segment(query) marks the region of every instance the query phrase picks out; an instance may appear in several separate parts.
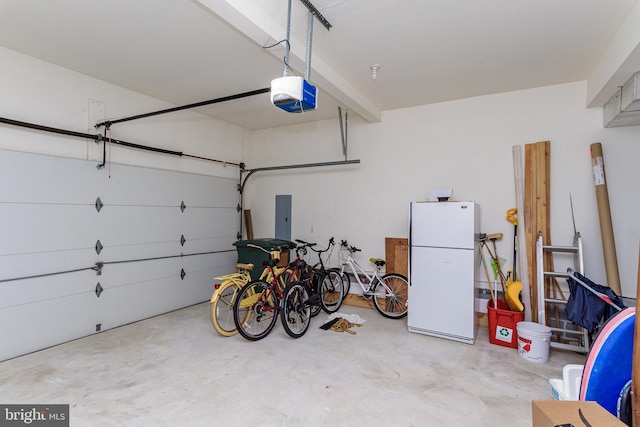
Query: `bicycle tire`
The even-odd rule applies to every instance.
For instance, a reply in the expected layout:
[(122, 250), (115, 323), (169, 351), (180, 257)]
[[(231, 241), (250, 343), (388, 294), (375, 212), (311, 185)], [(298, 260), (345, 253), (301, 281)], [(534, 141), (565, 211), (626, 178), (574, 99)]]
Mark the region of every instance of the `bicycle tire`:
[(338, 268), (329, 268), (331, 269), (327, 269), (327, 271), (334, 271), (338, 273), (339, 274), (343, 284), (343, 294), (342, 298), (344, 300), (348, 296), (350, 289), (351, 284), (350, 280), (348, 276), (342, 269)]
[(233, 306), (234, 298), (242, 288), (239, 284), (230, 280), (222, 283), (217, 291), (218, 293), (217, 298), (211, 303), (210, 312), (211, 323), (215, 329), (220, 335), (228, 337), (238, 334), (235, 324)]
[(309, 327), (311, 316), (311, 309), (307, 302), (310, 297), (308, 287), (299, 281), (290, 283), (285, 290), (284, 295), (283, 304), (281, 312), (281, 322), (287, 334), (293, 338), (299, 338), (305, 334)]
[(270, 285), (263, 281), (254, 281), (244, 285), (234, 301), (234, 322), (239, 333), (248, 340), (254, 341), (259, 340), (267, 336), (274, 327), (277, 320), (277, 316), (279, 308), (279, 302), (276, 294), (270, 290)]
[[(408, 298), (409, 284), (407, 278), (402, 275), (394, 273), (383, 275), (373, 288), (373, 303), (378, 312), (386, 318), (399, 319), (407, 316), (408, 310)], [(387, 293), (387, 287), (390, 291), (390, 294)]]
[(336, 312), (340, 307), (344, 299), (343, 296), (344, 289), (342, 280), (338, 271), (325, 271), (320, 277), (318, 281), (318, 293), (320, 297), (320, 306), (325, 312), (330, 314)]

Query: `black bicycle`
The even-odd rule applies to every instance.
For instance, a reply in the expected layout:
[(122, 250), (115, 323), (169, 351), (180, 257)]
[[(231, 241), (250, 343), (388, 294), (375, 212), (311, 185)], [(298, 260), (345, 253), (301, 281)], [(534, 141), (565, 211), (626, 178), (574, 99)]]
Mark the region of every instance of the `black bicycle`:
[(345, 288), (342, 277), (338, 268), (326, 268), (322, 255), (333, 249), (335, 242), (333, 236), (325, 249), (321, 248), (315, 243), (308, 243), (304, 241), (296, 239), (297, 242), (310, 249), (318, 255), (318, 261), (312, 268), (312, 274), (311, 281), (314, 294), (318, 295), (321, 309), (330, 314), (336, 312), (340, 307), (344, 299)]
[(317, 292), (318, 290), (314, 283), (314, 272), (313, 267), (308, 264), (303, 258), (308, 253), (307, 249), (316, 244), (314, 243), (309, 243), (296, 239), (297, 245), (295, 249), (296, 251), (296, 257), (289, 265), (288, 270), (285, 274), (285, 282), (290, 283), (295, 281), (303, 283), (307, 287), (309, 295), (310, 296), (307, 303), (310, 307), (311, 313), (311, 317), (317, 316), (322, 310), (320, 303), (320, 297)]

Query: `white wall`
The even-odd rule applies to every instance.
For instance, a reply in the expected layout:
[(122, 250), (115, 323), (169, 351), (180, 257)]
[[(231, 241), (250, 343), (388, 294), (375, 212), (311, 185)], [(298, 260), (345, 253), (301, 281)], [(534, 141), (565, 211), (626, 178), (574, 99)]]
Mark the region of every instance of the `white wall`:
[[(576, 226), (583, 236), (587, 277), (606, 285), (606, 280), (591, 167), (590, 143), (602, 142), (616, 240), (623, 295), (635, 297), (640, 229), (636, 219), (640, 206), (637, 187), (640, 182), (640, 172), (636, 162), (640, 155), (640, 126), (604, 130), (601, 109), (585, 109), (586, 82), (567, 84), (384, 112), (382, 123), (366, 123), (357, 118), (349, 118), (348, 158), (362, 160), (359, 165), (258, 173), (247, 181), (245, 207), (252, 210), (255, 237), (272, 237), (274, 232), (274, 194), (293, 194), (292, 237), (324, 243), (332, 235), (363, 249), (361, 259), (384, 255), (384, 237), (408, 237), (408, 203), (413, 200), (425, 200), (429, 188), (453, 187), (455, 200), (476, 200), (481, 207), (482, 228), (486, 233), (502, 232), (506, 238), (498, 245), (499, 255), (511, 260), (513, 227), (505, 218), (506, 210), (515, 206), (512, 146), (551, 140), (551, 241), (557, 245), (571, 245), (573, 234), (569, 195), (573, 198)], [(269, 166), (343, 160), (337, 119), (306, 125), (277, 128), (254, 133), (252, 156), (246, 159), (247, 167)]]
[[(95, 100), (104, 106), (104, 118), (119, 118), (169, 108), (173, 105), (62, 68), (4, 48), (0, 48), (0, 117), (81, 132), (95, 133), (94, 122), (87, 123), (89, 100)], [(134, 143), (180, 151), (188, 154), (237, 163), (242, 161), (243, 141), (250, 135), (249, 131), (234, 125), (212, 119), (191, 111), (182, 111), (114, 125), (111, 130), (111, 137)], [(0, 125), (0, 148), (12, 150), (55, 155), (80, 159), (94, 160), (99, 164), (102, 160), (102, 146), (92, 142), (4, 125)], [(210, 162), (131, 149), (111, 145), (111, 162), (232, 178), (238, 178), (238, 168)]]

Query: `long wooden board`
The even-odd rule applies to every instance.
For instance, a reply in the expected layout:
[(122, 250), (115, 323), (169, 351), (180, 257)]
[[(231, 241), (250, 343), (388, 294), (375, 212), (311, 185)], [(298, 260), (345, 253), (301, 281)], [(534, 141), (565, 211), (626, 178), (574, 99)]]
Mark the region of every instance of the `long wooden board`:
[[(536, 248), (536, 241), (538, 232), (543, 232), (543, 245), (550, 245), (550, 224), (549, 220), (550, 214), (550, 141), (543, 141), (525, 145), (525, 195), (524, 200), (525, 206), (524, 211), (528, 275), (530, 287), (530, 296), (532, 321), (537, 322), (538, 303)], [(551, 252), (544, 255), (544, 271), (553, 271), (553, 261)]]

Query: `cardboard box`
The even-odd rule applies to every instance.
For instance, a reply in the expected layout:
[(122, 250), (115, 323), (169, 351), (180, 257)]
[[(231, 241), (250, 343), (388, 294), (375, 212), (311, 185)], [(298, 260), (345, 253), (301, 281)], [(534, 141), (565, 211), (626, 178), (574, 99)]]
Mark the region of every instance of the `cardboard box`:
[(533, 427), (552, 427), (566, 425), (572, 425), (576, 427), (582, 427), (586, 424), (580, 419), (579, 409), (590, 425), (600, 427), (627, 427), (626, 425), (611, 414), (596, 402), (590, 401), (570, 401), (548, 400), (534, 400), (532, 403), (532, 415)]

